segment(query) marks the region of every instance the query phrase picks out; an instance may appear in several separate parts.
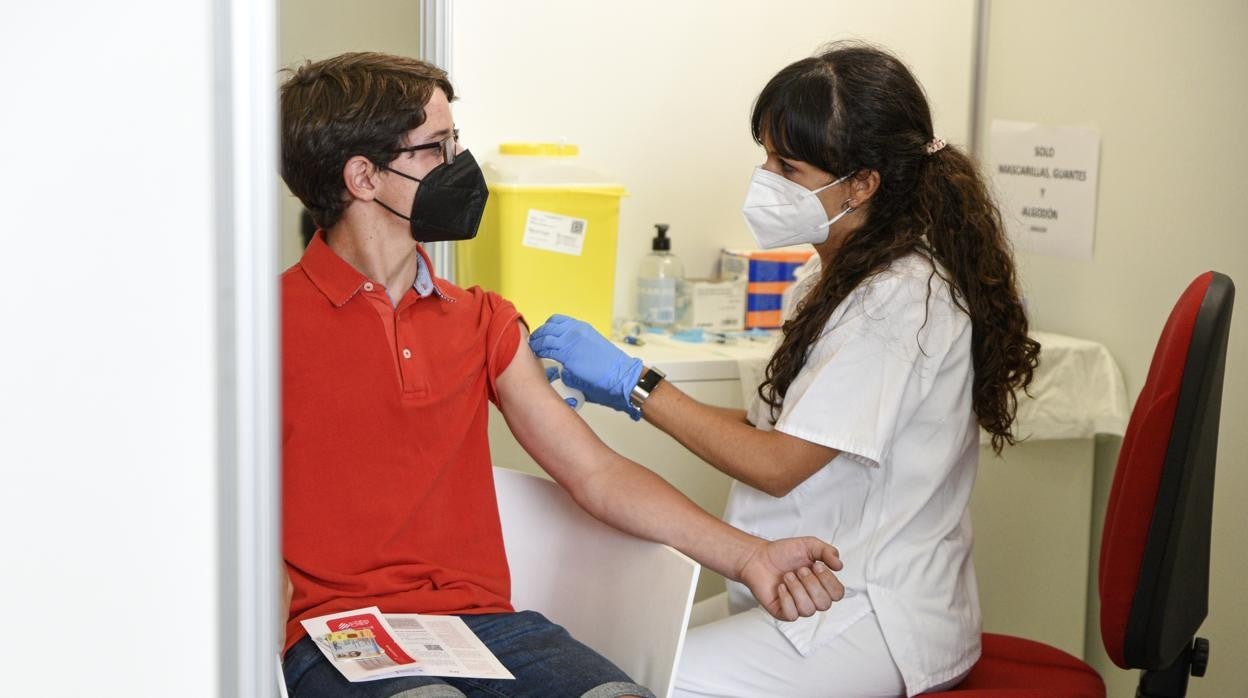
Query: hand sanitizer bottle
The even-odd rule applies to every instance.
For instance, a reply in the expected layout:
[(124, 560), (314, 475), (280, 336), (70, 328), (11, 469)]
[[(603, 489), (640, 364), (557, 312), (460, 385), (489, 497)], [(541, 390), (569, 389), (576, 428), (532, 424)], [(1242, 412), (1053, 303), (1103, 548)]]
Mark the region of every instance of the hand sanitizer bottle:
[(652, 241), (652, 252), (642, 259), (638, 276), (638, 319), (647, 326), (669, 330), (676, 320), (676, 301), (677, 283), (683, 276), (683, 266), (679, 258), (670, 252), (671, 239), (665, 236), (669, 226), (665, 224), (655, 224), (657, 234)]

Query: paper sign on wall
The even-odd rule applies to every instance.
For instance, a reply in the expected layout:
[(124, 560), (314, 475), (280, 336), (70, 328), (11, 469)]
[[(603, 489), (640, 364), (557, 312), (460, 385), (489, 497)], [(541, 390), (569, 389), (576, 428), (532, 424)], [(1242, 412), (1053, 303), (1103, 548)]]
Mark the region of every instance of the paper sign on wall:
[(1099, 158), (1099, 132), (1088, 128), (1052, 127), (1023, 122), (994, 120), (991, 131), (990, 167), (1004, 223), (1018, 249), (1041, 254), (1077, 259), (1092, 259), (1093, 250)]
[(582, 255), (587, 225), (587, 220), (534, 209), (529, 209), (522, 244), (529, 247), (576, 256)]

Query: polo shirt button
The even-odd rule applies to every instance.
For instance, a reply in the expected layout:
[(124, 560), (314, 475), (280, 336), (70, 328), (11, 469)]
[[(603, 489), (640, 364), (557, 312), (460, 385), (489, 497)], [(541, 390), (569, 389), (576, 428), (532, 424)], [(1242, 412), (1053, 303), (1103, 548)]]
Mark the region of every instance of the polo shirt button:
[(406, 348), (404, 348), (402, 352), (404, 358), (406, 359), (410, 359), (412, 355), (412, 353), (410, 349)]
[(374, 285), (370, 282), (366, 282), (363, 286), (364, 291), (369, 292), (373, 291), (374, 287)]

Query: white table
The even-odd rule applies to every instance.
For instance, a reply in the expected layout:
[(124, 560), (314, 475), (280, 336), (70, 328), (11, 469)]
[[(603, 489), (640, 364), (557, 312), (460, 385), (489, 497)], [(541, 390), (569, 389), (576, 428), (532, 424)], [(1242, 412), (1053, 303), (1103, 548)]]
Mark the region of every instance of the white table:
[[(1119, 369), (1105, 346), (1092, 341), (1046, 332), (1033, 332), (1031, 336), (1042, 345), (1041, 363), (1028, 390), (1031, 395), (1020, 398), (1015, 431), (1027, 440), (1087, 439), (1099, 434), (1123, 435), (1129, 415), (1125, 386)], [(648, 342), (643, 346), (617, 344), (627, 352), (664, 370), (673, 381), (740, 380), (744, 397), (751, 396), (762, 380), (764, 369), (778, 341), (739, 341), (733, 344), (692, 344), (661, 335), (646, 335)], [(981, 434), (981, 441), (988, 442), (988, 434)]]
[[(1032, 335), (1042, 344), (1041, 361), (1028, 396), (1019, 400), (1017, 432), (1027, 439), (997, 457), (987, 446), (987, 435), (982, 437), (981, 464), (972, 503), (972, 514), (976, 533), (975, 556), (986, 630), (1030, 637), (1083, 657), (1089, 584), (1094, 584), (1092, 554), (1100, 546), (1092, 537), (1095, 434), (1123, 435), (1129, 412), (1124, 384), (1118, 367), (1102, 344), (1038, 331)], [(697, 400), (739, 409), (752, 396), (774, 347), (774, 342), (741, 342), (731, 345), (686, 343), (648, 334), (645, 346), (620, 345), (624, 350), (665, 371), (670, 381)], [(650, 425), (634, 422), (610, 410), (589, 404), (580, 413), (606, 443), (622, 454), (654, 470), (711, 513), (722, 515), (731, 481)], [(541, 471), (517, 445), (497, 412), (491, 415), (491, 443), (495, 463), (531, 472)], [(698, 590), (699, 600), (722, 590), (722, 579), (704, 571)]]

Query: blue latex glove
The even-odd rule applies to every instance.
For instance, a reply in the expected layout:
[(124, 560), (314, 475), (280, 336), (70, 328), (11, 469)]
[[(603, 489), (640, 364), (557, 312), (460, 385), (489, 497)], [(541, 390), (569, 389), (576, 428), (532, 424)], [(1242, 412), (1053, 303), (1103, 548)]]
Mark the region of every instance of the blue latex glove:
[(554, 315), (530, 336), (529, 343), (532, 350), (540, 357), (554, 360), (563, 365), (561, 377), (565, 385), (583, 392), (587, 401), (606, 406), (627, 413), (635, 420), (640, 420), (641, 412), (631, 404), (629, 397), (641, 374), (643, 367), (641, 360), (628, 356), (585, 322), (564, 315)]

